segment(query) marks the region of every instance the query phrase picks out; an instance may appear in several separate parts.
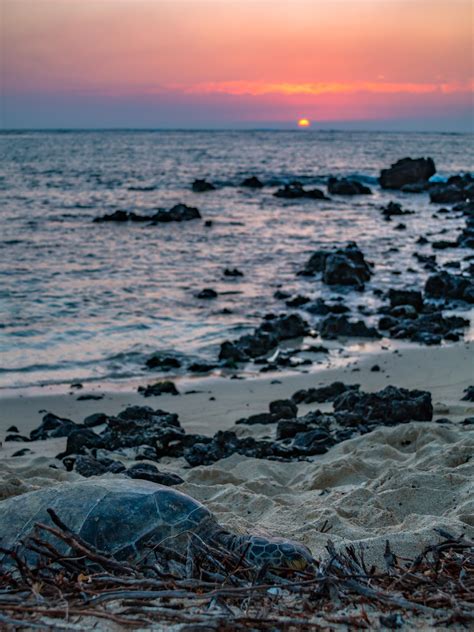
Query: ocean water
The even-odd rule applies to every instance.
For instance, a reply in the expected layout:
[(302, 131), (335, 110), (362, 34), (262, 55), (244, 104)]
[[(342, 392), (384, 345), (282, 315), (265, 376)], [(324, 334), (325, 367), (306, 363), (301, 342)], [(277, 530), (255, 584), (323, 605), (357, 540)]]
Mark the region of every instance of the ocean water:
[[(277, 289), (328, 299), (339, 293), (315, 280), (295, 276), (314, 249), (324, 245), (342, 245), (353, 239), (375, 265), (375, 274), (364, 293), (342, 292), (345, 301), (356, 313), (359, 307), (374, 308), (381, 302), (372, 290), (393, 287), (423, 287), (427, 274), (413, 257), (415, 250), (432, 254), (431, 246), (421, 247), (414, 242), (421, 235), (455, 238), (464, 221), (432, 217), (436, 209), (426, 196), (381, 191), (377, 184), (378, 171), (401, 157), (431, 155), (435, 160), (440, 178), (474, 168), (472, 135), (298, 131), (214, 132), (95, 131), (91, 132), (11, 132), (1, 134), (0, 341), (0, 388), (96, 380), (119, 381), (146, 374), (143, 361), (152, 351), (169, 351), (193, 360), (215, 360), (220, 342), (239, 335), (258, 324), (265, 313), (289, 311), (272, 296)], [(348, 198), (335, 196), (329, 201), (285, 201), (272, 196), (278, 185), (296, 178), (308, 186), (322, 186), (329, 175), (354, 176), (373, 188), (373, 195)], [(120, 209), (150, 214), (155, 208), (168, 208), (179, 201), (199, 207), (204, 220), (148, 226), (141, 224), (93, 224), (94, 217)], [(408, 229), (394, 230), (398, 218), (387, 224), (378, 208), (392, 199), (415, 211), (415, 215), (400, 218)], [(217, 190), (201, 194), (191, 192), (192, 181), (203, 176), (218, 186)], [(248, 175), (256, 175), (269, 185), (261, 190), (245, 190), (238, 185)], [(194, 294), (209, 286), (220, 292), (217, 300), (201, 301)], [(462, 258), (467, 252), (448, 250), (437, 252), (438, 262)], [(235, 279), (223, 277), (224, 267), (238, 267), (246, 276)]]

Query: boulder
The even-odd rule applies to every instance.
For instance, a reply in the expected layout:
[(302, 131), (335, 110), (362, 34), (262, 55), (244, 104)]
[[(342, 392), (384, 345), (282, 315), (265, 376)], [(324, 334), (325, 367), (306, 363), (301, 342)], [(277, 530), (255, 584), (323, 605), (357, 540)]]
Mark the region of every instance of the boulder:
[(330, 285), (344, 285), (355, 286), (359, 288), (363, 288), (364, 282), (370, 280), (372, 272), (361, 251), (355, 242), (350, 242), (346, 247), (335, 250), (319, 250), (314, 253), (306, 263), (304, 269), (297, 274), (305, 276), (311, 276), (322, 271), (323, 277), (323, 282)]
[(165, 354), (158, 352), (156, 352), (147, 359), (145, 363), (147, 368), (152, 369), (159, 369), (163, 371), (169, 371), (175, 369), (181, 368), (181, 363), (176, 357)]
[(252, 334), (247, 334), (232, 342), (226, 341), (222, 343), (218, 359), (233, 362), (245, 362), (265, 355), (274, 349), (281, 341), (304, 336), (309, 333), (309, 325), (297, 314), (290, 314), (266, 319)]
[(263, 188), (264, 186), (263, 182), (259, 180), (259, 178), (255, 176), (245, 178), (241, 183), (240, 186), (243, 187), (257, 189)]
[(204, 179), (195, 179), (193, 183), (192, 184), (192, 188), (193, 192), (199, 193), (214, 190), (217, 188), (212, 184)]
[(415, 290), (404, 290), (390, 288), (388, 295), (390, 303), (391, 308), (404, 305), (410, 305), (414, 307), (416, 311), (421, 311), (423, 307), (423, 297), (421, 291)]
[(425, 287), (425, 293), (429, 296), (436, 298), (442, 298), (450, 300), (461, 300), (470, 303), (474, 303), (474, 279), (460, 275), (450, 274), (444, 270), (429, 277), (426, 282)]
[(333, 339), (340, 336), (345, 337), (378, 338), (381, 337), (378, 331), (373, 327), (369, 327), (362, 321), (351, 321), (344, 315), (329, 315), (320, 323), (320, 334), (322, 338), (329, 339)]
[(371, 189), (357, 181), (352, 179), (329, 177), (327, 185), (329, 194), (352, 196), (355, 195), (368, 194), (372, 194)]
[(302, 198), (319, 199), (330, 199), (325, 196), (324, 192), (318, 189), (305, 190), (301, 182), (297, 181), (294, 181), (289, 184), (284, 185), (284, 187), (277, 190), (274, 194), (275, 197), (286, 199), (298, 199)]
[(426, 391), (405, 389), (387, 385), (383, 390), (376, 393), (369, 393), (353, 390), (347, 391), (334, 400), (334, 411), (347, 411), (369, 421), (391, 425), (413, 421), (431, 421), (433, 416), (433, 408), (430, 393)]
[(427, 182), (436, 172), (435, 164), (432, 158), (419, 158), (415, 159), (409, 158), (404, 158), (392, 164), (390, 168), (381, 171), (379, 180), (382, 188), (387, 189), (400, 189), (406, 185), (422, 183)]
[(161, 381), (153, 384), (148, 385), (145, 387), (139, 386), (137, 390), (145, 397), (155, 396), (159, 396), (163, 394), (179, 395), (179, 392), (173, 382), (169, 381)]

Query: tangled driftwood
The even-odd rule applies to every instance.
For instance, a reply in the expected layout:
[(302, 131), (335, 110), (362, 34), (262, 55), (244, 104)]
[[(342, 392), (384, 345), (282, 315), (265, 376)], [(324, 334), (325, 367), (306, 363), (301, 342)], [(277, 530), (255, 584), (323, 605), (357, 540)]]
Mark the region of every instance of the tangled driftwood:
[[(24, 544), (38, 555), (35, 565), (28, 564), (14, 551), (0, 550), (11, 559), (11, 564), (0, 569), (0, 627), (7, 629), (64, 629), (86, 617), (104, 619), (124, 627), (182, 625), (183, 629), (250, 630), (310, 630), (327, 629), (338, 624), (374, 629), (374, 622), (390, 628), (399, 627), (408, 614), (432, 617), (444, 625), (473, 622), (474, 618), (474, 542), (438, 530), (439, 542), (429, 546), (414, 560), (397, 558), (387, 540), (385, 552), (386, 571), (381, 572), (366, 565), (362, 548), (346, 547), (344, 551), (337, 551), (333, 543), (328, 541), (326, 559), (311, 573), (249, 568), (241, 557), (215, 550), (202, 543), (197, 542), (199, 552), (190, 568), (188, 561), (163, 547), (150, 551), (143, 560), (133, 563), (121, 562), (90, 546), (69, 530), (53, 511), (48, 510), (56, 527), (38, 524), (34, 534)], [(50, 535), (69, 546), (69, 554), (63, 555), (51, 542)]]

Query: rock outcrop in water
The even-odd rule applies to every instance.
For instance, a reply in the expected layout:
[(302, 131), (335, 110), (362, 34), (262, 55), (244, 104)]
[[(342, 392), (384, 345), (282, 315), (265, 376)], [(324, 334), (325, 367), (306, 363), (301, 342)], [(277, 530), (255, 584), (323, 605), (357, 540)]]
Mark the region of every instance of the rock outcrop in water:
[(192, 184), (192, 188), (193, 192), (200, 193), (215, 190), (216, 188), (213, 184), (204, 179), (196, 179)]
[(350, 196), (372, 194), (372, 190), (368, 187), (355, 180), (344, 178), (329, 177), (327, 185), (329, 194)]
[(369, 265), (365, 260), (363, 253), (354, 242), (350, 242), (346, 247), (335, 250), (320, 250), (315, 252), (306, 263), (304, 268), (299, 274), (305, 276), (311, 276), (317, 273), (322, 273), (322, 278), (323, 282), (329, 285), (342, 285), (355, 286), (359, 288), (363, 288), (365, 282), (370, 280), (372, 273)]
[(321, 337), (324, 339), (334, 339), (340, 337), (348, 337), (371, 338), (376, 339), (381, 337), (380, 333), (373, 327), (369, 327), (362, 321), (356, 321), (350, 320), (344, 315), (330, 315), (321, 321), (319, 329)]
[(257, 177), (255, 176), (245, 178), (241, 183), (240, 186), (243, 187), (257, 189), (263, 188), (264, 186), (263, 182)]
[(430, 202), (438, 204), (453, 204), (460, 203), (464, 201), (474, 199), (474, 178), (469, 174), (451, 176), (446, 183), (441, 183), (434, 185), (430, 188)]
[(425, 286), (425, 293), (434, 298), (443, 298), (449, 300), (460, 300), (469, 303), (474, 303), (474, 281), (472, 277), (451, 274), (445, 271), (443, 271), (430, 276), (427, 280)]
[(330, 199), (320, 189), (316, 189), (305, 190), (301, 182), (297, 181), (294, 181), (289, 184), (284, 185), (284, 187), (277, 190), (274, 194), (275, 197), (286, 199), (299, 199), (304, 198), (325, 200)]
[(381, 170), (379, 181), (382, 188), (387, 189), (401, 189), (406, 185), (419, 185), (427, 182), (436, 172), (435, 164), (432, 158), (419, 158), (415, 159), (409, 158), (403, 158), (392, 164), (390, 168)]
[(178, 204), (167, 210), (158, 209), (153, 215), (140, 215), (133, 212), (119, 210), (109, 214), (94, 218), (93, 223), (119, 222), (117, 223), (132, 222), (143, 223), (148, 222), (151, 226), (160, 223), (189, 221), (196, 219), (201, 219), (201, 215), (198, 209), (184, 204)]

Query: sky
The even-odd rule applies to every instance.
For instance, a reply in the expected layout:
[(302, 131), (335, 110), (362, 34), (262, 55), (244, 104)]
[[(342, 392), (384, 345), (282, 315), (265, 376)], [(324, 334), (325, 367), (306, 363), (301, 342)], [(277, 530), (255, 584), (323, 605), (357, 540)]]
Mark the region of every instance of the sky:
[(473, 12), (471, 0), (1, 0), (1, 124), (2, 128), (292, 128), (302, 116), (311, 120), (312, 128), (391, 129), (473, 131)]

